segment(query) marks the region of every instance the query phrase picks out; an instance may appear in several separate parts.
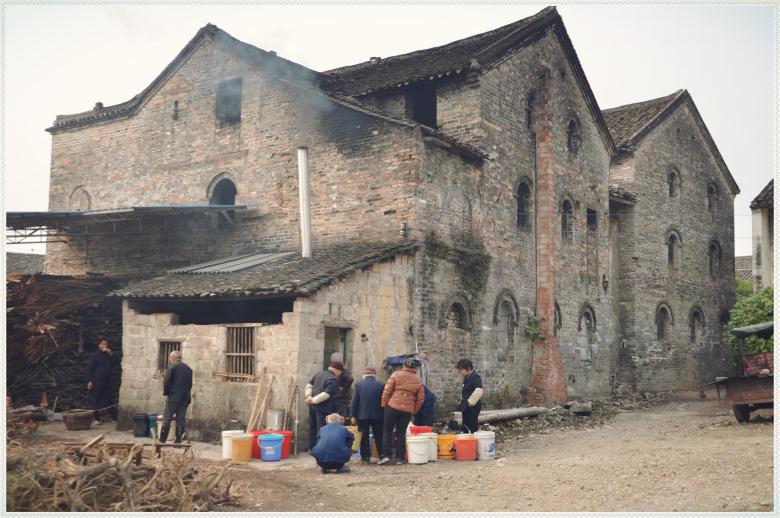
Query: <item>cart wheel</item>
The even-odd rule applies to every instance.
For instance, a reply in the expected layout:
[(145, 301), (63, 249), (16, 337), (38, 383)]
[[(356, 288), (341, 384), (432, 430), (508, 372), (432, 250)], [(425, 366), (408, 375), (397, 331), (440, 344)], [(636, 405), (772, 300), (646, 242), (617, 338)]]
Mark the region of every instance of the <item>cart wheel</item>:
[(750, 410), (748, 405), (733, 405), (732, 408), (737, 422), (741, 423), (749, 421), (750, 415)]

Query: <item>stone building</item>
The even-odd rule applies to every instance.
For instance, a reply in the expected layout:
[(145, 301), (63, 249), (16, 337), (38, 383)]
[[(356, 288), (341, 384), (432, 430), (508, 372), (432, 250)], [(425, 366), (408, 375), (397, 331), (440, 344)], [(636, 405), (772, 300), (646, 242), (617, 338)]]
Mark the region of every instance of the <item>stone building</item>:
[(753, 283), (754, 293), (765, 288), (773, 285), (773, 179), (765, 187), (753, 200), (750, 205), (752, 213), (752, 233)]
[(283, 408), (290, 377), (301, 387), (333, 351), (341, 350), (353, 371), (392, 355), (426, 352), (426, 381), (440, 397), (439, 413), (452, 409), (460, 392), (454, 362), (470, 356), (486, 381), (486, 405), (553, 404), (570, 397), (604, 395), (620, 382), (647, 391), (697, 387), (725, 368), (719, 343), (722, 316), (734, 301), (733, 201), (738, 189), (687, 92), (601, 112), (561, 19), (553, 7), (528, 18), (442, 46), (318, 73), (235, 39), (211, 24), (203, 27), (163, 72), (140, 94), (124, 103), (57, 118), (52, 128), (51, 214), (10, 214), (8, 223), (21, 233), (40, 227), (69, 242), (49, 244), (47, 267), (51, 273), (100, 272), (127, 281), (116, 295), (124, 298), (124, 364), (120, 402), (125, 412), (154, 411), (162, 407), (159, 376), (168, 350), (181, 347), (196, 376), (192, 418), (200, 430), (212, 430), (229, 418), (247, 419), (255, 388), (243, 382), (265, 369), (278, 376), (272, 406)]

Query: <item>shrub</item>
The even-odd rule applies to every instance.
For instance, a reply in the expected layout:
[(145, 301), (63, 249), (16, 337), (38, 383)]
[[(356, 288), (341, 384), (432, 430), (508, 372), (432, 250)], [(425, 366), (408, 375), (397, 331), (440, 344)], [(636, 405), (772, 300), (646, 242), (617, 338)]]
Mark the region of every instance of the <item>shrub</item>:
[(750, 296), (741, 298), (733, 307), (731, 313), (731, 318), (727, 327), (726, 342), (733, 352), (744, 354), (773, 351), (773, 338), (766, 340), (754, 337), (747, 338), (742, 343), (730, 333), (732, 329), (761, 323), (773, 320), (773, 289), (769, 287)]

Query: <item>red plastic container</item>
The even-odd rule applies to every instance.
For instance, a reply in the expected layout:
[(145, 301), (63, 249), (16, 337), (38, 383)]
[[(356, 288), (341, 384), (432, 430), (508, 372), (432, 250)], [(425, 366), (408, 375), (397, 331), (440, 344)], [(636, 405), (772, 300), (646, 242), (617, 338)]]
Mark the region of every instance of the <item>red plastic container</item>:
[(410, 432), (412, 436), (424, 433), (429, 433), (433, 432), (433, 428), (429, 426), (418, 426), (412, 425), (410, 428)]
[(275, 433), (268, 430), (253, 430), (249, 432), (252, 436), (252, 458), (261, 459), (261, 451), (259, 443), (259, 436), (264, 434)]
[(477, 449), (478, 441), (473, 435), (469, 434), (456, 434), (455, 445), (456, 459), (459, 461), (475, 461), (477, 458)]
[(291, 452), (292, 446), (292, 431), (280, 430), (282, 431), (277, 431), (271, 432), (283, 435), (284, 437), (283, 441), (282, 448), (281, 458), (284, 459), (289, 458)]

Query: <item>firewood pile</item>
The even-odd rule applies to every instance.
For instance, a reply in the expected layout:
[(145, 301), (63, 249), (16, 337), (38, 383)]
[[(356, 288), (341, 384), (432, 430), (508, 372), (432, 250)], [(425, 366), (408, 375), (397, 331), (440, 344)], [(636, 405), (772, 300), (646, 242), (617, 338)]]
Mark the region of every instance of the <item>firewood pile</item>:
[(97, 276), (54, 276), (38, 274), (7, 277), (7, 331), (7, 391), (13, 398), (15, 406), (38, 404), (45, 393), (51, 406), (56, 402), (56, 410), (90, 407), (89, 394), (86, 388), (89, 357), (96, 349), (100, 338), (106, 338), (114, 352), (114, 401), (118, 393), (121, 374), (119, 367), (121, 359), (121, 306), (118, 300), (107, 298), (107, 294), (116, 287), (115, 281)]
[[(161, 459), (135, 464), (142, 445), (135, 444), (126, 455), (116, 455), (105, 445), (40, 450), (12, 442), (7, 451), (6, 499), (8, 512), (20, 512), (85, 511), (89, 512), (146, 511), (159, 512), (182, 511), (218, 511), (223, 504), (236, 503), (237, 497), (229, 466), (195, 466), (194, 454), (188, 450), (181, 454), (164, 455)], [(87, 454), (90, 447), (97, 453)]]

